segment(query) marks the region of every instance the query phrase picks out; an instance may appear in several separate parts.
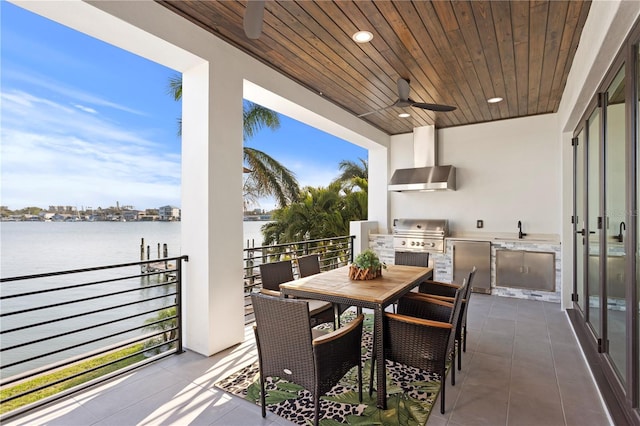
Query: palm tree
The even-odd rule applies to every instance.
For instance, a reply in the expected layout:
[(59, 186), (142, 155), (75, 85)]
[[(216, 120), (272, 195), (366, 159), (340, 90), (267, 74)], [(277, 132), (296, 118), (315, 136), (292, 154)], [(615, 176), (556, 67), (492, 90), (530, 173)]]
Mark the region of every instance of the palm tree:
[(176, 307), (172, 307), (161, 310), (155, 317), (150, 318), (145, 321), (145, 324), (150, 324), (144, 327), (152, 331), (162, 331), (161, 338), (161, 342), (167, 342), (176, 338), (177, 334), (177, 330), (174, 328), (177, 326), (176, 315)]
[(273, 221), (262, 227), (265, 245), (286, 243), (343, 236), (348, 235), (350, 221), (367, 219), (367, 186), (366, 181), (357, 177), (359, 190), (355, 191), (349, 188), (343, 188), (341, 182), (335, 181), (326, 188), (304, 187), (298, 201), (275, 211), (272, 217)]
[[(270, 196), (274, 197), (279, 207), (283, 207), (297, 200), (300, 189), (294, 173), (267, 154), (259, 150), (244, 146), (244, 161), (246, 165), (243, 170), (247, 175), (244, 182), (245, 205), (262, 197)], [(243, 139), (245, 143), (259, 132), (262, 128), (266, 127), (272, 130), (277, 130), (280, 126), (279, 116), (276, 112), (254, 103), (245, 101), (243, 107)], [(177, 101), (181, 100), (182, 94), (182, 80), (181, 75), (170, 76), (167, 92)], [(181, 134), (182, 126), (182, 120), (178, 118), (179, 134)]]
[(357, 186), (366, 191), (366, 188), (360, 187), (359, 183), (368, 182), (368, 164), (366, 160), (359, 158), (360, 164), (350, 160), (344, 160), (339, 163), (339, 167), (341, 174), (333, 181), (341, 183), (344, 187), (351, 188)]

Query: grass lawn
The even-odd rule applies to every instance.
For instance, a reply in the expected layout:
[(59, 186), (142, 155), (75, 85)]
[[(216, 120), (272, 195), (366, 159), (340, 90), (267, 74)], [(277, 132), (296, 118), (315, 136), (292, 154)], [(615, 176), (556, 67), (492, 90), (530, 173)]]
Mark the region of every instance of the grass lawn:
[[(23, 406), (37, 401), (112, 372), (145, 359), (144, 351), (144, 344), (140, 343), (108, 354), (78, 363), (32, 379), (9, 386), (0, 390), (0, 398), (4, 400), (9, 397), (23, 393), (27, 391), (47, 385), (82, 372), (87, 371), (87, 373), (45, 388), (30, 394), (11, 400), (0, 405), (0, 415), (9, 412)], [(93, 368), (128, 356), (137, 352), (141, 353), (92, 371), (88, 371)]]

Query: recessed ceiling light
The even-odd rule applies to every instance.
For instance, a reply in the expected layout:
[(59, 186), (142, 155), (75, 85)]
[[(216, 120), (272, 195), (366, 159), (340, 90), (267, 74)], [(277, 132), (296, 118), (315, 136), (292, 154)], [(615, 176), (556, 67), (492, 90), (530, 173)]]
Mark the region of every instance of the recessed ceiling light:
[(402, 113), (398, 114), (398, 117), (403, 118), (411, 117), (410, 116), (410, 114), (405, 112), (406, 113)]
[(494, 97), (487, 100), (488, 103), (497, 103), (502, 101), (504, 99), (500, 97)]
[(373, 35), (371, 32), (367, 31), (359, 31), (352, 35), (353, 40), (357, 42), (358, 43), (365, 43), (370, 41), (373, 39)]

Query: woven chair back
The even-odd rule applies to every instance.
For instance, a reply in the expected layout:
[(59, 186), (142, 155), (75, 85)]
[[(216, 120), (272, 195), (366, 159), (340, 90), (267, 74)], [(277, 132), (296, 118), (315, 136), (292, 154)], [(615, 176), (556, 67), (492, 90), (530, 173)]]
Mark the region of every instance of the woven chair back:
[(279, 285), (286, 282), (293, 281), (294, 279), (291, 259), (290, 260), (280, 261), (268, 263), (260, 264), (260, 270), (262, 287), (268, 290), (276, 291), (280, 291)]
[(470, 273), (469, 273), (467, 281), (467, 287), (464, 295), (463, 296), (464, 301), (461, 307), (460, 323), (464, 323), (466, 318), (466, 313), (469, 303), (472, 291), (473, 281), (476, 273), (476, 269), (475, 265)]
[[(397, 320), (385, 316), (385, 340), (386, 358), (400, 363), (443, 375), (447, 358), (453, 351), (457, 326), (459, 318), (462, 301), (467, 288), (465, 277), (464, 284), (457, 290), (452, 308), (445, 308), (445, 311), (440, 311), (441, 307), (437, 304), (433, 304), (429, 309), (435, 309), (428, 314), (430, 319), (451, 324), (452, 328), (427, 327)], [(425, 309), (427, 304), (423, 303)]]
[(302, 256), (297, 259), (298, 264), (298, 268), (300, 277), (306, 277), (312, 275), (317, 274), (321, 272), (320, 263), (320, 259), (318, 254), (312, 254), (310, 255)]
[(275, 376), (297, 384), (309, 390), (313, 390), (315, 382), (315, 372), (311, 330), (308, 307), (305, 301), (275, 297), (254, 292), (251, 297), (256, 319), (256, 342), (258, 350), (260, 369), (264, 377)]
[(464, 301), (467, 291), (470, 287), (467, 279), (464, 279), (462, 285), (456, 292), (455, 296), (453, 309), (452, 314), (451, 323), (454, 327), (453, 331), (450, 335), (447, 347), (450, 354), (454, 349), (456, 337), (458, 334), (458, 329), (461, 325), (461, 314)]

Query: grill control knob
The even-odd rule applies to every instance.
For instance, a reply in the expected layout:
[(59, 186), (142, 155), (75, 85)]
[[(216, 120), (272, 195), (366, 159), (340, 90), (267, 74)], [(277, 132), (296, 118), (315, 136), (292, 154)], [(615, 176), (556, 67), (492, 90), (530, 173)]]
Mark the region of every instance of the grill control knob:
[(435, 247), (435, 243), (432, 242), (428, 245), (431, 247)]
[(401, 245), (404, 245), (402, 246), (406, 245), (406, 241), (403, 240), (401, 243)]

